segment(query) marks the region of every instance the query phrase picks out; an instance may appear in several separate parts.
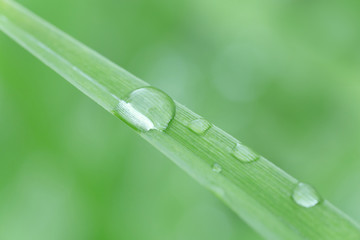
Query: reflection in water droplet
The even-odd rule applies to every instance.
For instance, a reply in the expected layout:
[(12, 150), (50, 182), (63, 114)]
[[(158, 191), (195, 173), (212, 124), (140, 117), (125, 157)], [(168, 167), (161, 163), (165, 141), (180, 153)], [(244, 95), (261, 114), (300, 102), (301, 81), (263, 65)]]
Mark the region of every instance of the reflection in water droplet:
[(238, 159), (243, 162), (249, 162), (256, 161), (258, 158), (259, 160), (259, 155), (258, 155), (249, 148), (239, 143), (238, 142), (232, 150), (232, 155), (236, 157)]
[(174, 101), (165, 93), (158, 89), (151, 87), (144, 87), (135, 90), (130, 93), (124, 100), (120, 100), (114, 112), (116, 116), (123, 120), (132, 127), (138, 130), (146, 132), (154, 129), (155, 130), (163, 131), (167, 128), (170, 122), (175, 116), (176, 107)]
[(211, 125), (207, 120), (203, 119), (198, 119), (191, 121), (188, 125), (188, 127), (194, 132), (198, 134), (205, 134), (207, 130), (209, 130), (211, 126)]
[(216, 162), (214, 165), (213, 163), (212, 171), (217, 172), (215, 173), (220, 173), (222, 171), (222, 167), (218, 164)]
[(303, 207), (308, 208), (312, 207), (316, 205), (321, 201), (321, 197), (313, 187), (307, 184), (303, 183), (299, 183), (295, 188), (293, 191), (292, 198), (297, 204)]

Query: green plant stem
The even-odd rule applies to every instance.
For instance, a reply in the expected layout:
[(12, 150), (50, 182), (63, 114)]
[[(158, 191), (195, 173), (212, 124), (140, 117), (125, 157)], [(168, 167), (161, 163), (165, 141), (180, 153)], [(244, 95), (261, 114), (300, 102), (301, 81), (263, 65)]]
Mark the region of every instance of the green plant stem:
[[(176, 114), (169, 127), (164, 131), (137, 132), (144, 138), (205, 186), (214, 192), (243, 219), (263, 236), (268, 239), (360, 239), (360, 231), (358, 225), (351, 220), (326, 200), (322, 200), (320, 204), (310, 208), (305, 208), (298, 205), (292, 200), (291, 195), (298, 181), (262, 157), (257, 161), (249, 163), (242, 163), (231, 154), (231, 147), (238, 141), (217, 127), (213, 125), (204, 136), (195, 133), (188, 128), (189, 122), (201, 117), (180, 104), (176, 102)], [(59, 30), (30, 12), (15, 2), (7, 0), (0, 0), (0, 29), (51, 68), (108, 111), (113, 112), (119, 101), (132, 91), (148, 84), (132, 75), (123, 69)], [(223, 168), (220, 174), (211, 170), (212, 166), (216, 163)]]

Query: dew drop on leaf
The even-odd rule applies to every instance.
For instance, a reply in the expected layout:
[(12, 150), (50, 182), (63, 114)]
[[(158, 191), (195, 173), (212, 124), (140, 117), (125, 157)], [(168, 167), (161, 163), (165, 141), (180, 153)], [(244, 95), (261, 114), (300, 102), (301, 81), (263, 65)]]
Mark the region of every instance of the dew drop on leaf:
[(316, 205), (321, 201), (321, 197), (313, 187), (307, 184), (303, 183), (298, 183), (294, 189), (292, 194), (292, 198), (295, 202), (298, 205), (303, 207), (308, 208), (312, 207)]
[(257, 154), (249, 148), (239, 143), (237, 143), (232, 150), (232, 155), (242, 162), (251, 162), (255, 161), (259, 159), (259, 155)]
[(216, 164), (213, 164), (212, 169), (212, 171), (216, 173), (220, 173), (222, 171), (222, 167), (217, 163), (214, 163)]
[(188, 124), (189, 129), (198, 134), (201, 135), (205, 134), (207, 130), (208, 131), (210, 129), (211, 125), (207, 120), (199, 118), (192, 121)]
[(175, 116), (176, 106), (172, 98), (162, 91), (156, 88), (152, 87), (142, 87), (131, 92), (124, 100), (120, 100), (113, 113), (118, 117), (126, 122), (130, 126), (140, 131), (145, 132), (152, 130), (164, 131), (168, 126), (171, 121)]

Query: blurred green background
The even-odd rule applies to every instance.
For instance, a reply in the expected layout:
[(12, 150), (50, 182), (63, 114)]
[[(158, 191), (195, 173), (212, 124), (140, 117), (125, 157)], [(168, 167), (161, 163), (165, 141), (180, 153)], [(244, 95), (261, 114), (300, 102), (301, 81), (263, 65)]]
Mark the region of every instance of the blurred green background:
[[(336, 1), (272, 0), (268, 1), (248, 0), (185, 0), (180, 1), (158, 0), (63, 0), (59, 1), (19, 0), (23, 5), (151, 84), (162, 89), (176, 99), (255, 149), (277, 165), (300, 180), (312, 184), (328, 199), (356, 220), (360, 222), (360, 80), (360, 2), (350, 0)], [(0, 32), (0, 240), (111, 240), (115, 239), (184, 240), (209, 240), (262, 239), (216, 198), (118, 120), (105, 111), (3, 34)]]

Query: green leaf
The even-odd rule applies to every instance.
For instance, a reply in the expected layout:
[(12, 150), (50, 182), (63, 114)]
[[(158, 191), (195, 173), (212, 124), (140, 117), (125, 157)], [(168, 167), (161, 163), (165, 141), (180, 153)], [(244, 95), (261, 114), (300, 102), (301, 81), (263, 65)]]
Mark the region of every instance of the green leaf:
[(243, 219), (267, 239), (360, 239), (360, 230), (358, 225), (327, 201), (321, 198), (314, 188), (306, 184), (301, 183), (220, 129), (182, 105), (171, 99), (168, 95), (146, 83), (46, 22), (13, 1), (0, 0), (0, 29), (43, 62), (108, 111), (123, 120), (139, 134), (206, 187), (215, 193)]

